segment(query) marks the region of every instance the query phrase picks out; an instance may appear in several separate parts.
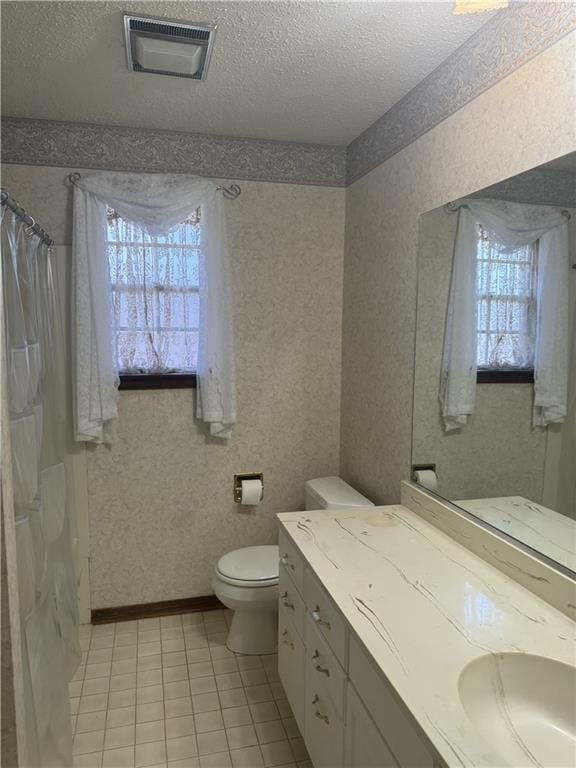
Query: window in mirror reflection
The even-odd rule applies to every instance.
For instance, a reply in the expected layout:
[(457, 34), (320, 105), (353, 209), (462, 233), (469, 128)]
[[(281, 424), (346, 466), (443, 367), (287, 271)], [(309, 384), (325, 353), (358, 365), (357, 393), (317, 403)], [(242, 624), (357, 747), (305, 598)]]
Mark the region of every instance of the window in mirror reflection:
[(479, 224), (477, 246), (477, 363), (480, 370), (533, 370), (536, 327), (536, 312), (537, 242), (517, 248), (505, 247)]

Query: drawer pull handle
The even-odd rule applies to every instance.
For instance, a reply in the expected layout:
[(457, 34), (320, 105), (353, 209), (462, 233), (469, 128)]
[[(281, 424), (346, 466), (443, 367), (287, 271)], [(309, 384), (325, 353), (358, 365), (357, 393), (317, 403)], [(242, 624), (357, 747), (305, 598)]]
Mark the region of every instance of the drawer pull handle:
[(289, 596), (288, 595), (287, 590), (281, 597), (284, 607), (288, 608), (294, 611), (295, 611), (295, 605), (291, 603), (287, 600)]
[(282, 640), (283, 644), (288, 645), (293, 651), (295, 648), (294, 644), (289, 638), (289, 634), (287, 629), (284, 629), (282, 633)]
[(321, 666), (318, 662), (318, 659), (321, 657), (317, 649), (312, 657), (313, 665), (316, 671), (324, 674), (328, 677), (330, 677), (330, 673), (329, 669)]
[(331, 626), (330, 622), (325, 620), (321, 618), (320, 613), (320, 609), (317, 604), (316, 607), (311, 613), (312, 617), (316, 623), (325, 626), (329, 630), (331, 630)]
[(284, 566), (290, 567), (293, 571), (295, 570), (295, 566), (291, 563), (290, 562), (288, 554), (285, 553), (281, 558), (281, 561)]
[[(314, 713), (316, 717), (322, 720), (328, 725), (330, 724), (329, 717), (326, 715), (321, 713), (316, 707)], [(315, 705), (319, 702), (319, 698), (317, 694), (315, 694), (312, 704)]]

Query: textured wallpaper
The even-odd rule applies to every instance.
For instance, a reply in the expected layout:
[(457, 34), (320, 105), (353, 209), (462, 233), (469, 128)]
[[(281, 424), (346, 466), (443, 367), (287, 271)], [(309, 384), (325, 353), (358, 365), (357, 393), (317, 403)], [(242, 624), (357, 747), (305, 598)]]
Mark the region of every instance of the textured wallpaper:
[[(303, 482), (312, 477), (338, 473), (344, 201), (344, 189), (241, 181), (242, 195), (226, 205), (234, 269), (235, 336), (237, 357), (238, 421), (229, 445), (206, 439), (194, 424), (193, 391), (122, 392), (120, 400), (119, 442), (114, 446), (88, 449), (92, 609), (210, 594), (212, 573), (218, 557), (236, 547), (275, 542), (277, 538), (274, 513), (303, 508)], [(29, 208), (59, 244), (71, 242), (71, 194), (62, 181), (70, 169), (5, 165), (3, 183)], [(248, 471), (264, 471), (264, 504), (250, 512), (238, 506), (232, 500), (233, 474)]]
[(417, 463), (436, 463), (439, 480), (439, 493), (449, 499), (519, 495), (538, 502), (542, 501), (546, 439), (546, 430), (531, 428), (533, 386), (528, 384), (482, 384), (477, 386), (475, 412), (466, 427), (458, 432), (445, 433), (441, 422), (438, 396), (445, 320), (457, 219), (457, 215), (440, 208), (421, 216), (420, 220), (418, 264), (418, 294), (412, 462)]
[(417, 283), (418, 215), (572, 151), (576, 150), (576, 99), (576, 33), (571, 33), (470, 103), (347, 189), (344, 294), (341, 465), (342, 476), (378, 503), (399, 501), (400, 480), (409, 477), (411, 460), (412, 402)]

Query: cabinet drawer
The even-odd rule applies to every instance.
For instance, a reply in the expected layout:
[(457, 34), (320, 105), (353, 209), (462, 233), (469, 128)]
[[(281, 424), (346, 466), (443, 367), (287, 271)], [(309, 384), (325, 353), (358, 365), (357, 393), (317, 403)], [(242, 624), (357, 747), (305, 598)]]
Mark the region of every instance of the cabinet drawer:
[(280, 607), (279, 614), (278, 663), (278, 672), (300, 731), (304, 734), (305, 722), (304, 698), (305, 692), (305, 665), (306, 661), (304, 644), (286, 613), (286, 609)]
[(346, 651), (346, 630), (344, 622), (332, 600), (321, 586), (316, 578), (308, 568), (304, 574), (304, 599), (309, 614), (335, 654), (341, 665), (345, 667)]
[(285, 567), (287, 572), (293, 581), (298, 591), (303, 595), (303, 577), (304, 567), (302, 558), (296, 547), (286, 533), (281, 529), (279, 533), (279, 549), (280, 563)]
[(302, 639), (304, 639), (304, 628), (306, 611), (303, 601), (292, 580), (287, 573), (286, 567), (280, 564), (279, 569), (279, 600), (280, 606), (286, 610), (286, 614), (290, 616), (293, 624)]
[(307, 748), (315, 768), (342, 768), (343, 764), (344, 732), (344, 723), (331, 697), (326, 690), (324, 682), (319, 680), (314, 670), (308, 665), (306, 669), (306, 691), (304, 735)]
[(328, 696), (334, 705), (339, 717), (343, 719), (344, 707), (345, 675), (335, 655), (330, 649), (323, 636), (318, 630), (312, 619), (308, 616), (306, 621), (305, 638), (306, 664), (306, 675), (311, 686), (321, 686), (324, 694)]
[(346, 720), (344, 742), (344, 762), (345, 768), (399, 768), (396, 760), (360, 700), (353, 687), (348, 682), (346, 696)]
[(392, 691), (391, 687), (384, 679), (355, 637), (351, 636), (349, 656), (349, 678), (358, 692), (372, 718), (392, 751), (398, 763), (404, 768), (434, 768), (434, 759), (419, 734), (415, 726), (404, 712)]

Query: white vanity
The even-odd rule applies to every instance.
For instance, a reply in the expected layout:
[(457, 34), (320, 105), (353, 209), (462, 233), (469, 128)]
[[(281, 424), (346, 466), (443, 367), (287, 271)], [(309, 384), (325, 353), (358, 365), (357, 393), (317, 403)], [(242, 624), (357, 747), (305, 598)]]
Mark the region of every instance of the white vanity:
[(522, 685), (522, 679), (530, 679), (533, 663), (544, 676), (558, 676), (560, 688), (574, 684), (574, 621), (403, 505), (362, 509), (336, 509), (280, 514), (279, 673), (315, 768), (399, 768), (545, 766), (573, 765), (576, 752), (575, 729), (560, 723), (565, 736), (549, 738), (559, 727), (554, 717), (573, 717), (574, 711), (558, 713), (554, 697), (566, 693), (549, 691), (550, 701), (530, 701), (531, 692), (511, 690), (509, 695), (520, 699), (523, 706), (553, 713), (525, 734), (507, 726), (498, 710), (499, 703), (490, 687), (490, 666), (522, 667), (503, 680), (502, 685)]

